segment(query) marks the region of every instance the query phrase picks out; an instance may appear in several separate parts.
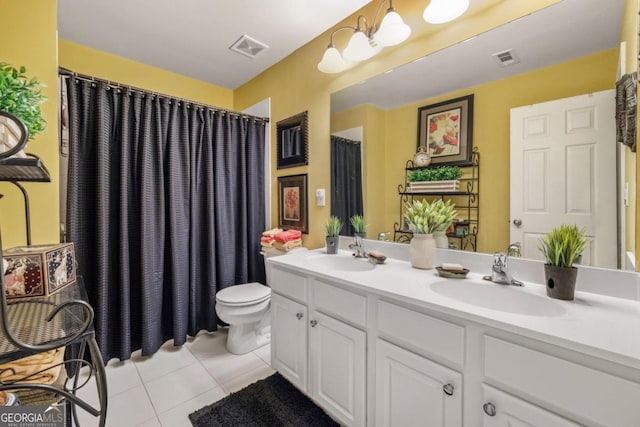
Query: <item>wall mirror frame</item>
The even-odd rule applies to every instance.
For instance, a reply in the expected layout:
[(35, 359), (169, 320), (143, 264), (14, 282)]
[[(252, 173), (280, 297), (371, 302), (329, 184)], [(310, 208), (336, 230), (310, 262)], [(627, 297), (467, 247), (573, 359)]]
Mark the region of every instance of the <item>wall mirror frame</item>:
[(300, 113), (277, 122), (277, 169), (281, 169), (307, 165), (308, 163), (308, 111)]

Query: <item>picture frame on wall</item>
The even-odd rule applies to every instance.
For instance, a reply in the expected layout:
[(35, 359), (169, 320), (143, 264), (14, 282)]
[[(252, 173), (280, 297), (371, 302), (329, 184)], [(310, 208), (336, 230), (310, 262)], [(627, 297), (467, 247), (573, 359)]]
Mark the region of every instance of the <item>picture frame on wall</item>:
[(294, 175), (278, 177), (278, 228), (291, 229), (299, 230), (303, 233), (308, 234), (308, 219), (307, 174)]
[(277, 122), (276, 126), (277, 130), (277, 169), (280, 169), (306, 165), (308, 164), (308, 111), (303, 112)]
[(418, 107), (418, 149), (423, 148), (427, 151), (431, 159), (431, 165), (449, 165), (466, 166), (471, 165), (473, 122), (473, 112), (474, 94), (461, 97), (434, 104)]

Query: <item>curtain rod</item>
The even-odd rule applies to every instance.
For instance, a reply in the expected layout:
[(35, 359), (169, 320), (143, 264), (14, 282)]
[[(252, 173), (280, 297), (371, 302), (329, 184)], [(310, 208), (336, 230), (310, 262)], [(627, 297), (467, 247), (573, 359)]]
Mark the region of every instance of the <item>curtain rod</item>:
[(78, 73), (74, 71), (61, 67), (58, 67), (58, 74), (65, 78), (72, 78), (92, 82), (99, 82), (107, 85), (112, 88), (125, 88), (132, 91), (148, 95), (158, 96), (186, 103), (220, 112), (226, 113), (230, 115), (252, 119), (267, 123), (271, 120), (267, 117), (262, 117), (238, 112), (193, 101), (191, 100), (152, 91), (125, 84), (122, 84), (88, 75)]

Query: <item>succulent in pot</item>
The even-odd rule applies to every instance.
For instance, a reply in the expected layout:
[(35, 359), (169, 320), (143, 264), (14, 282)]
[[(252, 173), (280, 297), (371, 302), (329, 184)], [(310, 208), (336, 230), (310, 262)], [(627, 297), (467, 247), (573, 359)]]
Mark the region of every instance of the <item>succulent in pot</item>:
[(566, 300), (573, 300), (578, 270), (573, 266), (577, 261), (586, 247), (587, 240), (585, 231), (580, 229), (575, 225), (562, 225), (553, 229), (541, 238), (539, 248), (543, 255), (546, 261), (545, 266), (545, 277), (547, 293), (549, 297)]
[(338, 248), (339, 238), (339, 234), (343, 227), (343, 223), (339, 217), (331, 215), (325, 224), (326, 238), (326, 252), (329, 254), (337, 254)]

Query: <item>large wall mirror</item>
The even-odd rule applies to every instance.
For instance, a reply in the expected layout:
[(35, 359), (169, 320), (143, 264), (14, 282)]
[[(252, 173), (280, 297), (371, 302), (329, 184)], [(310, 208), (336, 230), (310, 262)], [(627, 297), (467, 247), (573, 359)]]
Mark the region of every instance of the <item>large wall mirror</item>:
[[(405, 164), (416, 151), (417, 110), (421, 106), (444, 101), (468, 94), (474, 93), (474, 146), (480, 149), (481, 161), (479, 252), (507, 251), (513, 235), (513, 220), (511, 212), (511, 190), (520, 187), (524, 199), (533, 199), (543, 193), (551, 196), (558, 181), (527, 178), (529, 185), (519, 186), (520, 175), (527, 166), (511, 166), (511, 114), (513, 109), (582, 95), (589, 97), (604, 91), (614, 97), (621, 64), (620, 42), (625, 0), (564, 0), (551, 6), (358, 84), (331, 95), (331, 133), (362, 126), (364, 209), (369, 225), (368, 238), (375, 238), (377, 233), (389, 231), (399, 219), (398, 185), (404, 181)], [(607, 178), (600, 172), (585, 174), (577, 192), (567, 196), (585, 212), (608, 224), (608, 233), (615, 233), (615, 238), (593, 241), (599, 250), (616, 254), (605, 261), (593, 256), (590, 265), (611, 268), (634, 268), (635, 254), (636, 214), (635, 209), (636, 155), (623, 145), (615, 142), (615, 128), (607, 150)], [(577, 161), (579, 154), (570, 154), (559, 164), (545, 164), (544, 156), (540, 157), (543, 166), (552, 168), (558, 177), (569, 175), (568, 165)], [(614, 101), (608, 110), (572, 116), (590, 121), (605, 113), (614, 123), (615, 107)], [(599, 162), (599, 152), (590, 149), (580, 153), (588, 163)], [(612, 216), (604, 219), (602, 212), (605, 205), (615, 204)], [(626, 65), (626, 73), (638, 71), (636, 62)], [(591, 192), (584, 190), (605, 180), (605, 185)], [(576, 216), (566, 215), (567, 223), (576, 222)], [(540, 259), (540, 255), (530, 251), (526, 257)], [(616, 195), (605, 199), (603, 193)]]

